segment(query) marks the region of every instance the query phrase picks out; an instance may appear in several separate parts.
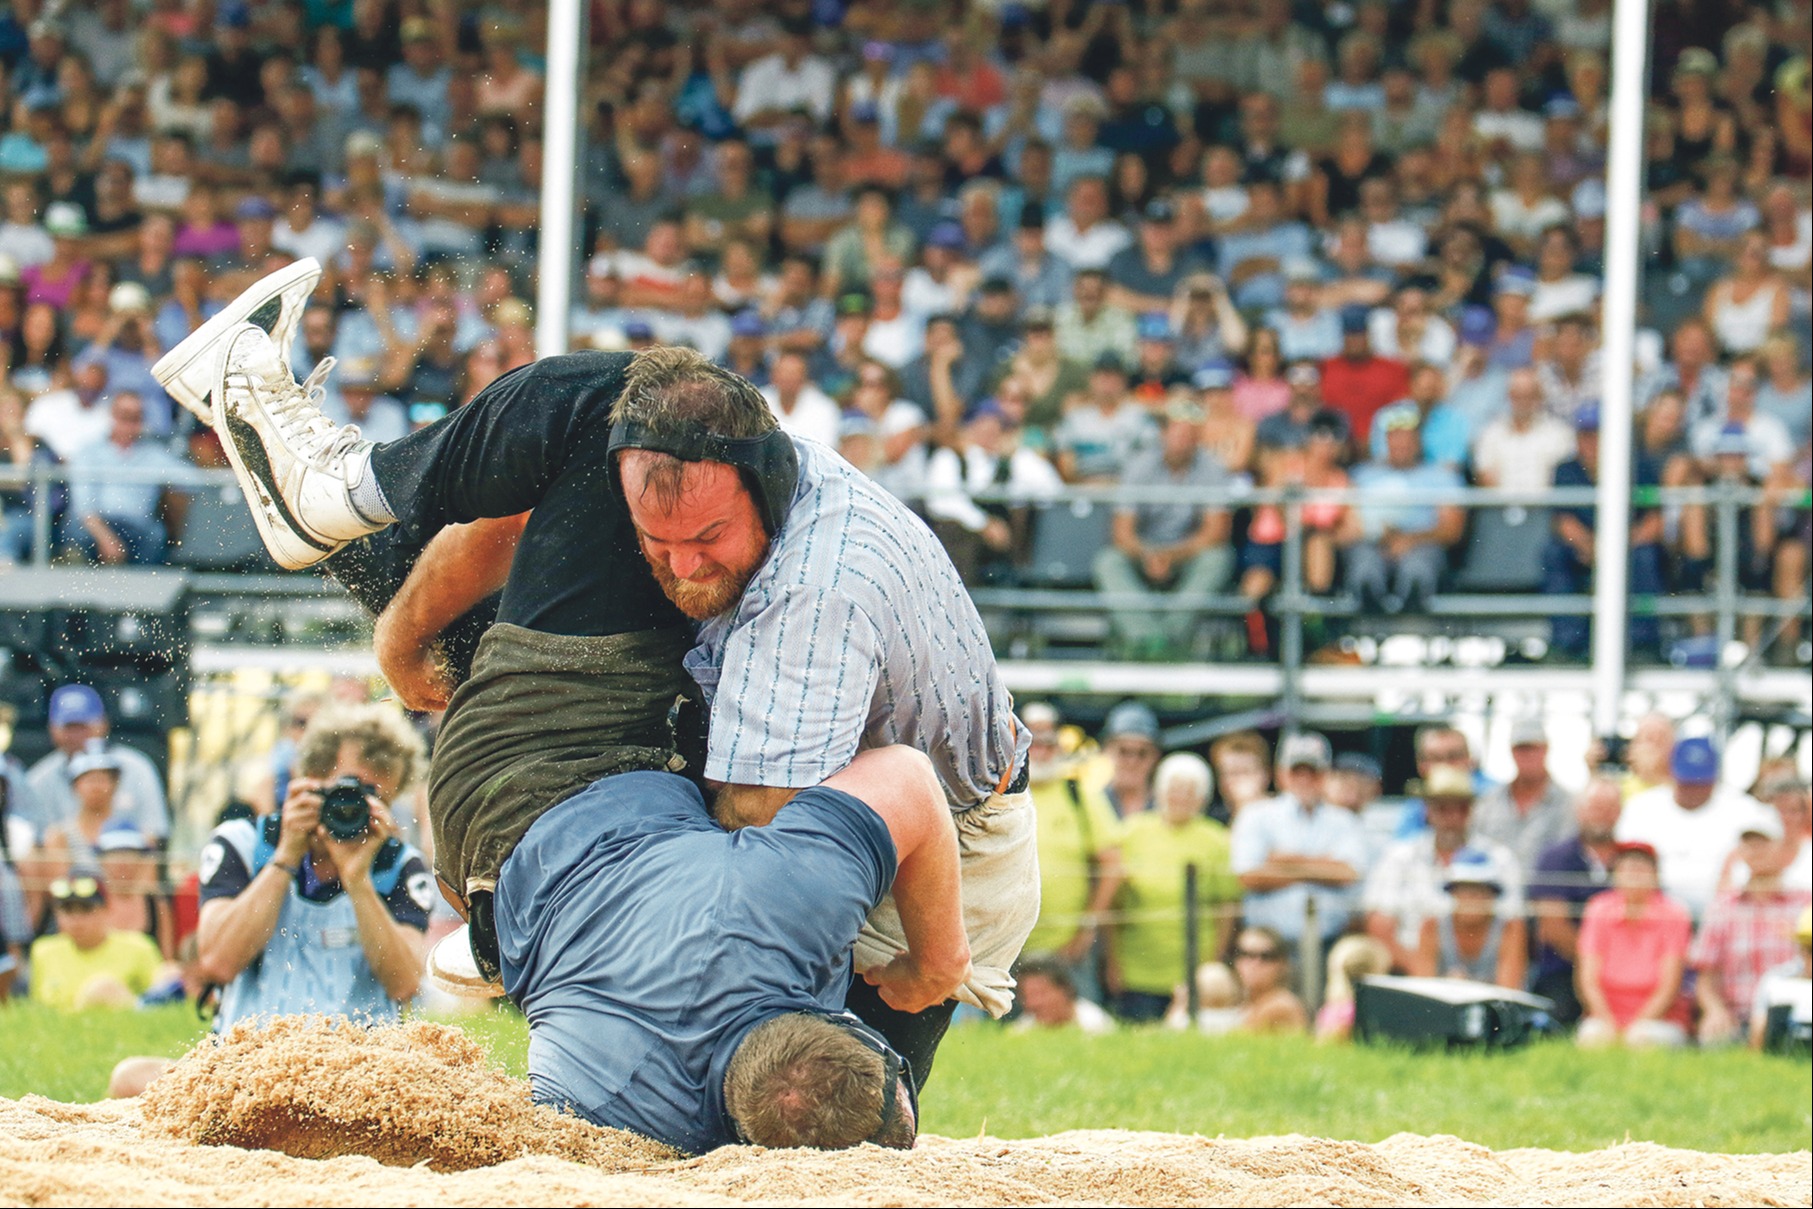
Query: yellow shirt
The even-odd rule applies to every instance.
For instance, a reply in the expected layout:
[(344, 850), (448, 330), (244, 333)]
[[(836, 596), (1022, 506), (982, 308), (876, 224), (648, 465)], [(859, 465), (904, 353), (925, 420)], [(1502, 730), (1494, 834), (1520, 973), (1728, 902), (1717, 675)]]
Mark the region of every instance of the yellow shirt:
[(1185, 981), (1184, 886), (1186, 865), (1196, 864), (1201, 927), (1199, 960), (1211, 960), (1219, 950), (1221, 914), (1214, 907), (1240, 901), (1240, 886), (1231, 869), (1229, 832), (1221, 823), (1198, 815), (1181, 827), (1172, 827), (1158, 811), (1147, 811), (1122, 821), (1121, 850), (1127, 880), (1118, 907), (1125, 917), (1117, 930), (1117, 949), (1123, 982), (1127, 990), (1166, 995)]
[(1103, 795), (1079, 784), (1077, 797), (1073, 799), (1066, 780), (1060, 779), (1031, 787), (1037, 820), (1037, 842), (1040, 871), (1041, 902), (1039, 917), (1023, 951), (1028, 954), (1047, 953), (1058, 949), (1073, 937), (1086, 911), (1091, 893), (1089, 858), (1118, 845), (1120, 824)]
[(164, 960), (155, 942), (142, 933), (114, 930), (97, 947), (86, 951), (78, 949), (68, 936), (60, 934), (42, 937), (33, 943), (30, 952), (30, 999), (63, 1010), (73, 1010), (83, 989), (97, 976), (110, 976), (119, 980), (136, 996), (149, 990)]

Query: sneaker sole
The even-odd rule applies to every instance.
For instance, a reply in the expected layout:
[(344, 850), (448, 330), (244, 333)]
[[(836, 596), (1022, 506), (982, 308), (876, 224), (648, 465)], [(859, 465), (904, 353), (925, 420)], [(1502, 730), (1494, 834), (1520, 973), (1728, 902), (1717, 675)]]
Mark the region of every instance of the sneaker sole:
[[(266, 452), (256, 429), (249, 422), (225, 412), (224, 401), (215, 399), (211, 424), (222, 438), (221, 445), (237, 477), (259, 534), (272, 558), (288, 570), (301, 570), (316, 564), (339, 550), (344, 543), (327, 543), (311, 537), (302, 528), (278, 488)], [(274, 510), (282, 519), (284, 528), (277, 528), (270, 515)]]
[[(469, 945), (468, 932), (464, 926), (442, 938), (430, 951), (426, 972), (430, 981), (443, 992), (458, 997), (477, 999), (496, 999), (506, 994), (501, 984), (486, 981), (475, 972), (455, 972), (444, 967), (437, 959), (445, 946), (456, 945), (464, 949)], [(458, 955), (470, 962), (469, 948)]]
[(263, 277), (152, 365), (152, 375), (176, 401), (205, 423), (212, 424), (211, 390), (201, 392), (191, 401), (181, 379), (195, 364), (210, 355), (218, 342), (243, 323), (250, 322), (272, 334), (282, 314), (282, 292), (312, 274), (318, 275), (322, 268), (314, 258), (305, 258)]

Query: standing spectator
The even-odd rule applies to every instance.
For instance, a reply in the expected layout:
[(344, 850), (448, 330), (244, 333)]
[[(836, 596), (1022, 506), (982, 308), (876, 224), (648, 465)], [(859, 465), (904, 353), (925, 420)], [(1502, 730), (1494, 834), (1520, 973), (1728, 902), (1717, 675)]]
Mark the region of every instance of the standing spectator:
[(1687, 909), (1659, 889), (1657, 851), (1647, 843), (1625, 842), (1616, 845), (1610, 867), (1612, 888), (1593, 897), (1586, 905), (1579, 935), (1576, 975), (1577, 994), (1585, 1012), (1576, 1036), (1581, 1046), (1598, 1047), (1621, 1041), (1632, 1046), (1680, 1046), (1687, 1038), (1687, 1006), (1680, 994), (1693, 925)]
[(1522, 990), (1527, 966), (1526, 925), (1521, 917), (1507, 915), (1498, 908), (1504, 890), (1493, 858), (1479, 849), (1465, 848), (1455, 853), (1442, 880), (1446, 907), (1423, 921), (1418, 949), (1410, 971), (1415, 975), (1465, 980)]
[(1646, 844), (1656, 850), (1664, 890), (1698, 919), (1712, 903), (1723, 863), (1739, 841), (1742, 828), (1762, 806), (1746, 794), (1719, 786), (1720, 758), (1710, 739), (1695, 737), (1677, 741), (1670, 760), (1671, 783), (1635, 795), (1626, 802), (1616, 833), (1621, 842)]
[(1077, 769), (1068, 765), (1060, 747), (1060, 717), (1052, 706), (1038, 701), (1024, 707), (1020, 714), (1030, 736), (1029, 788), (1037, 811), (1040, 882), (1040, 913), (1023, 951), (1043, 955), (1069, 972), (1083, 973), (1090, 986), (1096, 982), (1091, 960), (1105, 912), (1110, 909), (1124, 879), (1118, 818), (1101, 793), (1083, 785)]
[[(1206, 600), (1227, 583), (1233, 569), (1234, 553), (1229, 543), (1230, 519), (1226, 508), (1195, 502), (1169, 504), (1151, 503), (1121, 506), (1114, 515), (1112, 544), (1097, 555), (1094, 569), (1098, 590), (1119, 595), (1170, 595), (1178, 601)], [(1202, 411), (1186, 398), (1167, 407), (1160, 448), (1127, 462), (1119, 481), (1125, 486), (1146, 487), (1161, 485), (1191, 491), (1224, 489), (1230, 481), (1219, 460), (1201, 446)], [(1111, 611), (1112, 622), (1126, 648), (1139, 658), (1168, 659), (1187, 649), (1200, 614), (1183, 610), (1154, 615), (1119, 606)]]
[(1517, 857), (1507, 848), (1478, 834), (1473, 825), (1475, 792), (1471, 776), (1450, 764), (1433, 767), (1427, 780), (1419, 786), (1430, 828), (1421, 835), (1393, 843), (1370, 872), (1362, 899), (1367, 932), (1390, 948), (1396, 968), (1415, 971), (1425, 921), (1442, 915), (1445, 905), (1444, 885), (1448, 870), (1464, 850), (1491, 863), (1500, 891), (1496, 910), (1506, 918), (1520, 918), (1523, 913), (1523, 880)]
[[(1446, 765), (1462, 771), (1472, 780), (1476, 794), (1491, 786), (1478, 771), (1466, 735), (1454, 726), (1441, 723), (1420, 726), (1414, 734), (1413, 741), (1418, 776), (1422, 785), (1427, 783), (1438, 765)], [(1428, 827), (1424, 802), (1418, 797), (1410, 797), (1396, 831), (1396, 839), (1410, 838), (1423, 832)]]
[(1570, 796), (1552, 779), (1547, 764), (1550, 741), (1540, 718), (1523, 718), (1513, 723), (1510, 740), (1515, 774), (1509, 783), (1489, 789), (1477, 801), (1472, 822), (1475, 833), (1513, 851), (1526, 878), (1533, 872), (1541, 855), (1573, 832), (1574, 822)]
[(1313, 902), (1319, 940), (1323, 945), (1345, 932), (1355, 906), (1357, 883), (1364, 877), (1365, 841), (1359, 822), (1351, 813), (1325, 801), (1325, 780), (1332, 761), (1328, 741), (1317, 733), (1303, 733), (1283, 740), (1277, 761), (1282, 792), (1276, 797), (1244, 807), (1233, 819), (1231, 864), (1245, 891), (1243, 919), (1249, 924), (1262, 925), (1293, 946), (1302, 938), (1308, 906)]
[(1606, 886), (1615, 845), (1614, 833), (1623, 804), (1619, 784), (1607, 777), (1595, 777), (1580, 794), (1573, 808), (1578, 832), (1541, 853), (1527, 889), (1536, 931), (1536, 964), (1529, 989), (1554, 1001), (1556, 1020), (1569, 1025), (1578, 1019), (1582, 1009), (1575, 991), (1575, 973), (1582, 912), (1586, 903)]
[[(172, 508), (171, 498), (185, 471), (183, 463), (144, 435), (144, 405), (136, 394), (122, 391), (114, 396), (110, 409), (112, 427), (107, 439), (81, 449), (70, 460), (70, 511), (65, 526), (63, 542), (89, 560), (108, 565), (133, 564), (160, 564), (164, 561), (167, 532), (162, 515)], [(168, 475), (165, 482), (123, 480), (115, 475), (119, 472)]]
[(1428, 499), (1429, 493), (1463, 486), (1458, 474), (1450, 467), (1421, 461), (1420, 410), (1407, 402), (1381, 411), (1376, 419), (1386, 432), (1387, 456), (1383, 462), (1365, 462), (1352, 472), (1353, 487), (1365, 494), (1365, 501), (1349, 510), (1342, 538), (1347, 554), (1347, 585), (1368, 605), (1392, 614), (1409, 610), (1434, 596), (1447, 565), (1448, 553), (1463, 537), (1466, 519), (1460, 506)]
[(1370, 448), (1372, 426), (1378, 413), (1396, 400), (1404, 399), (1409, 391), (1409, 372), (1404, 362), (1375, 354), (1368, 334), (1370, 317), (1366, 306), (1349, 305), (1340, 312), (1341, 353), (1325, 361), (1321, 368), (1322, 396), (1326, 405), (1344, 415), (1359, 447)]
[(1271, 791), (1271, 769), (1270, 750), (1264, 738), (1255, 731), (1240, 731), (1217, 739), (1210, 746), (1209, 759), (1220, 790), (1219, 802), (1210, 809), (1211, 816), (1231, 825), (1244, 808), (1267, 799)]
[(1752, 1011), (1757, 985), (1768, 971), (1794, 958), (1793, 925), (1810, 903), (1809, 891), (1784, 885), (1783, 874), (1795, 854), (1795, 847), (1785, 843), (1781, 818), (1773, 808), (1765, 807), (1742, 826), (1738, 855), (1749, 877), (1742, 887), (1721, 893), (1706, 913), (1688, 956), (1688, 966), (1698, 973), (1693, 991), (1701, 1013), (1696, 1035), (1702, 1047), (1731, 1043), (1743, 1038)]
[(1152, 788), (1155, 808), (1126, 819), (1120, 834), (1126, 881), (1120, 899), (1125, 916), (1112, 935), (1109, 982), (1117, 1015), (1134, 1022), (1162, 1019), (1175, 988), (1188, 978), (1183, 935), (1185, 869), (1194, 864), (1200, 904), (1207, 916), (1202, 933), (1202, 960), (1219, 960), (1231, 935), (1232, 905), (1239, 900), (1239, 887), (1231, 875), (1228, 830), (1203, 813), (1212, 794), (1213, 777), (1206, 762), (1192, 753), (1175, 753), (1159, 763)]
[(41, 937), (31, 945), (31, 1000), (62, 1012), (93, 1008), (131, 1008), (156, 980), (164, 961), (154, 941), (144, 934), (112, 928), (107, 918), (107, 893), (97, 869), (79, 869), (49, 886), (57, 932)]
[(1104, 796), (1117, 817), (1126, 820), (1152, 808), (1152, 781), (1160, 756), (1158, 719), (1149, 707), (1138, 701), (1125, 701), (1109, 712), (1100, 735), (1100, 743), (1110, 762), (1110, 773)]
[[(93, 741), (109, 738), (110, 725), (102, 699), (93, 687), (69, 683), (52, 692), (48, 712), (49, 734), (55, 750), (32, 765), (28, 777), (36, 816), (26, 818), (39, 833), (75, 818), (79, 808), (70, 773), (72, 762)], [(107, 752), (120, 763), (120, 782), (116, 791), (114, 813), (129, 818), (142, 833), (160, 840), (169, 834), (169, 816), (160, 774), (147, 756), (125, 744), (111, 743)]]

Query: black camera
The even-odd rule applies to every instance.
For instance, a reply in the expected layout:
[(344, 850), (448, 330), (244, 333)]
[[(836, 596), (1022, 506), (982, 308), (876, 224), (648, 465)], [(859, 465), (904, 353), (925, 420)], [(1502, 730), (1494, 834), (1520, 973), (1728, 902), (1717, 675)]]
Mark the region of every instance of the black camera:
[(369, 798), (377, 794), (376, 788), (353, 775), (344, 775), (329, 783), (321, 792), (320, 821), (330, 835), (342, 841), (357, 839), (370, 829), (371, 817)]

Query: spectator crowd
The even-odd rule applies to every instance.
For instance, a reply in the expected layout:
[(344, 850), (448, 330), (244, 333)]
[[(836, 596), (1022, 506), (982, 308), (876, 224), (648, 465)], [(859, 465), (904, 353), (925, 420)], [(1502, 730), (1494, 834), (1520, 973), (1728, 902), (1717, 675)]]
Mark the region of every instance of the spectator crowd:
[[(1356, 3), (885, 0), (595, 0), (583, 97), (583, 239), (568, 327), (573, 348), (688, 343), (761, 385), (787, 429), (823, 441), (918, 505), (972, 583), (1026, 583), (1041, 501), (1072, 485), (1178, 486), (1200, 494), (1121, 507), (1086, 572), (1117, 599), (1163, 594), (1168, 609), (1114, 609), (1116, 651), (1138, 659), (1186, 654), (1212, 601), (1233, 598), (1257, 653), (1271, 649), (1264, 602), (1281, 584), (1288, 518), (1278, 506), (1240, 506), (1242, 487), (1354, 488), (1358, 496), (1301, 508), (1302, 576), (1311, 593), (1351, 592), (1365, 613), (1414, 612), (1453, 582), (1475, 544), (1525, 522), (1520, 507), (1470, 513), (1428, 494), (1467, 483), (1524, 492), (1597, 481), (1610, 11), (1604, 0), (1363, 0)], [(442, 0), (21, 0), (0, 17), (0, 343), (0, 438), (15, 470), (60, 463), (68, 488), (4, 487), (0, 561), (27, 557), (36, 505), (49, 513), (57, 557), (122, 565), (180, 557), (187, 467), (223, 465), (214, 436), (171, 405), (149, 367), (246, 284), (299, 256), (327, 267), (294, 349), (298, 380), (331, 355), (338, 367), (316, 384), (328, 413), (384, 440), (434, 420), (531, 356), (546, 10)], [(1807, 596), (1812, 100), (1806, 0), (1657, 0), (1646, 126), (1634, 484), (1758, 488), (1737, 527), (1736, 589), (1798, 602)], [(1711, 504), (1642, 502), (1632, 519), (1632, 592), (1644, 595), (1715, 587), (1720, 527)], [(1523, 559), (1528, 591), (1583, 592), (1596, 558), (1591, 506), (1544, 512)], [(1795, 616), (1745, 636), (1793, 660), (1803, 631)], [(1560, 616), (1552, 648), (1583, 655), (1586, 620)], [(1654, 618), (1632, 627), (1638, 648), (1659, 649)]]

